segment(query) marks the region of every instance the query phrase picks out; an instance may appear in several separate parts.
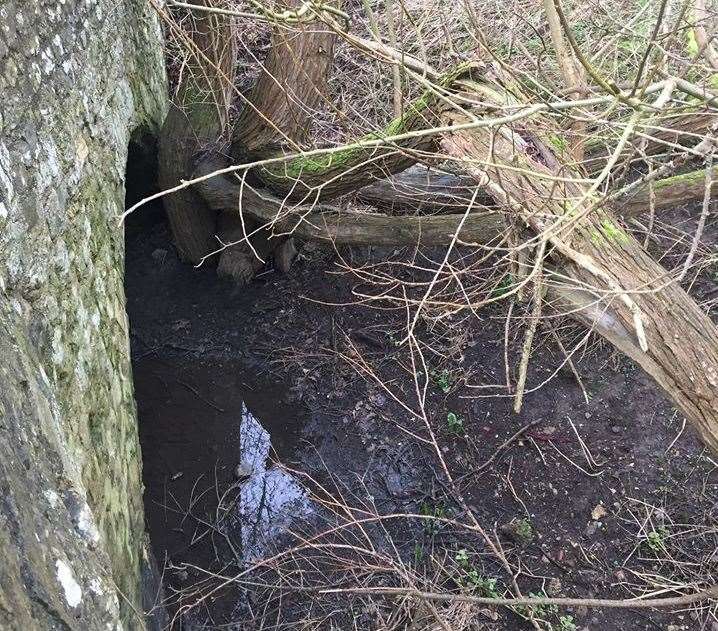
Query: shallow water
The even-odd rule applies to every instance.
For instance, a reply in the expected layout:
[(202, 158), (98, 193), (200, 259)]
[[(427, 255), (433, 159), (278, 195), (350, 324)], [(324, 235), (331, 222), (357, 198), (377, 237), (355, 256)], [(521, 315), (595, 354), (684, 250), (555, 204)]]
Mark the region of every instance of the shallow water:
[(260, 559), (268, 553), (276, 541), (299, 519), (307, 516), (314, 510), (305, 488), (291, 475), (274, 464), (267, 466), (271, 443), (271, 436), (245, 405), (240, 424), (240, 451), (241, 457), (239, 477), (249, 474), (247, 479), (240, 482), (240, 495), (237, 509), (232, 519), (241, 532), (242, 559), (248, 562)]
[[(177, 564), (187, 562), (203, 567), (223, 566), (230, 562), (246, 562), (263, 557), (297, 518), (310, 514), (313, 509), (301, 484), (275, 463), (283, 457), (289, 457), (295, 448), (303, 421), (296, 406), (289, 403), (281, 384), (261, 383), (239, 364), (230, 361), (175, 357), (162, 359), (146, 358), (135, 361), (134, 374), (144, 468), (146, 519), (152, 543), (160, 566), (166, 558)], [(222, 535), (229, 536), (231, 546), (222, 546)], [(216, 525), (216, 532), (211, 532), (204, 522)]]

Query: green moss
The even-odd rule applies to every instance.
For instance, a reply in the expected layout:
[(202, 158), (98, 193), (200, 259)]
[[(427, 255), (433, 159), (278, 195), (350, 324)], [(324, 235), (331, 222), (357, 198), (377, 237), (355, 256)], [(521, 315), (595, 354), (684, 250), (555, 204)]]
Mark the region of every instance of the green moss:
[(699, 46), (693, 29), (688, 29), (686, 33), (686, 45), (687, 51), (692, 58), (698, 55), (699, 50)]
[[(422, 95), (407, 106), (403, 115), (394, 119), (382, 130), (370, 133), (354, 141), (351, 146), (329, 154), (309, 157), (298, 157), (288, 162), (270, 166), (266, 170), (270, 177), (282, 179), (288, 178), (296, 179), (304, 175), (318, 175), (331, 168), (351, 165), (355, 161), (365, 159), (367, 151), (374, 147), (362, 147), (362, 143), (372, 143), (378, 140), (402, 134), (417, 128), (417, 118), (423, 114), (426, 110), (438, 102), (439, 98), (434, 90), (426, 90)], [(468, 77), (475, 64), (465, 62), (443, 76), (434, 83), (441, 88), (448, 88), (464, 75)]]
[(626, 242), (628, 241), (628, 236), (623, 230), (608, 219), (604, 219), (601, 224), (603, 233), (609, 241)]
[(590, 234), (590, 238), (593, 244), (598, 246), (605, 242), (622, 243), (628, 242), (629, 238), (626, 232), (609, 219), (606, 218), (601, 221), (600, 228), (592, 230)]
[(676, 175), (663, 179), (657, 181), (653, 183), (654, 191), (657, 192), (668, 187), (673, 186), (680, 183), (691, 184), (703, 182), (705, 179), (705, 171), (701, 169), (702, 170), (692, 171), (688, 173)]

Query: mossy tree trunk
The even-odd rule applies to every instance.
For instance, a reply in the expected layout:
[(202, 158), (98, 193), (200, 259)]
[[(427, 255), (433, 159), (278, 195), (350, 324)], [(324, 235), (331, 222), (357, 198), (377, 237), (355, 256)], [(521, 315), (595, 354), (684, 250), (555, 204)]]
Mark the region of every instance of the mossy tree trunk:
[[(190, 12), (174, 25), (172, 35), (185, 56), (179, 84), (159, 139), (158, 185), (163, 189), (174, 188), (191, 172), (198, 152), (219, 143), (226, 129), (233, 90), (235, 54), (231, 20), (226, 16), (194, 10)], [(193, 190), (185, 189), (164, 198), (164, 204), (176, 248), (183, 259), (196, 264), (219, 245), (216, 237), (217, 227), (217, 216)], [(202, 6), (212, 6), (212, 0), (198, 0), (195, 4)]]
[(123, 629), (133, 631), (164, 628), (160, 606), (151, 613), (154, 623), (143, 614), (162, 600), (150, 586), (151, 564), (144, 528), (141, 467), (124, 290), (124, 232), (117, 222), (125, 204), (128, 145), (143, 133), (156, 134), (166, 113), (166, 86), (162, 36), (158, 16), (146, 0), (75, 2), (4, 0), (0, 4), (0, 89), (2, 93), (0, 154), (0, 628), (4, 631)]

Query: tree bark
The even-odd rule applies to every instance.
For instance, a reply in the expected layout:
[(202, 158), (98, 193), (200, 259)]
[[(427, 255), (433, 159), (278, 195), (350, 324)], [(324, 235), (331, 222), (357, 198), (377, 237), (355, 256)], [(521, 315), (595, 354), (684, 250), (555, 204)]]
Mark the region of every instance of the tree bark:
[[(471, 199), (476, 187), (475, 179), (469, 177), (451, 174), (416, 165), (403, 172), (388, 178), (378, 180), (356, 192), (358, 200), (376, 207), (399, 213), (409, 211), (429, 213), (454, 213), (463, 211)], [(657, 180), (652, 185), (655, 195), (654, 210), (662, 210), (702, 200), (705, 192), (705, 168)], [(650, 184), (644, 183), (611, 203), (622, 217), (634, 216), (650, 210)], [(474, 205), (490, 208), (496, 207), (495, 200), (484, 190), (480, 190)], [(718, 195), (718, 167), (714, 167), (711, 195)], [(480, 235), (473, 234), (472, 240), (481, 241)]]
[[(327, 79), (333, 63), (333, 52), (336, 35), (320, 22), (314, 22), (290, 28), (279, 26), (273, 33), (269, 54), (262, 67), (261, 73), (248, 98), (234, 127), (231, 154), (237, 162), (246, 161), (259, 152), (265, 155), (276, 152), (280, 145), (288, 145), (290, 149), (297, 150), (304, 146), (308, 139), (312, 121), (316, 112), (327, 99)], [(288, 8), (300, 6), (296, 0), (287, 0), (282, 4)]]
[[(174, 187), (192, 171), (196, 152), (218, 142), (227, 124), (234, 74), (234, 52), (231, 20), (226, 16), (198, 11), (191, 11), (182, 22), (182, 28), (177, 24), (173, 25), (173, 34), (183, 45), (187, 58), (175, 100), (170, 109), (159, 138), (158, 184), (162, 190)], [(184, 189), (163, 199), (175, 245), (182, 259), (195, 264), (217, 247), (216, 231), (217, 221), (216, 213), (205, 204), (200, 196), (190, 189)], [(214, 0), (197, 0), (196, 5), (211, 6)]]
[[(550, 143), (544, 140), (551, 126), (549, 121), (537, 117), (531, 122), (495, 130), (480, 128), (452, 133), (441, 145), (451, 155), (495, 197), (496, 201), (512, 209), (551, 248), (551, 258), (558, 271), (550, 282), (565, 294), (579, 294), (590, 299), (575, 316), (593, 326), (643, 367), (665, 390), (693, 425), (704, 442), (714, 453), (718, 453), (718, 331), (710, 319), (679, 285), (671, 274), (650, 258), (637, 241), (621, 227), (619, 220), (601, 203), (601, 199), (572, 178), (580, 179), (580, 175), (566, 166), (564, 157), (553, 152)], [(483, 78), (467, 83), (467, 88), (483, 100), (505, 105), (508, 94), (499, 79)], [(451, 113), (446, 116), (457, 123), (466, 121), (463, 116)]]

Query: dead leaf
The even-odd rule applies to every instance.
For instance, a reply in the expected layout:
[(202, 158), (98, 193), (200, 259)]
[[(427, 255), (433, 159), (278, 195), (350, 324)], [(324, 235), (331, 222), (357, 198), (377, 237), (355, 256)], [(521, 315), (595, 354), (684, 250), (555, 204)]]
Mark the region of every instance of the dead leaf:
[(597, 504), (594, 508), (591, 513), (592, 519), (596, 521), (600, 520), (600, 519), (608, 514), (605, 508), (602, 504)]

